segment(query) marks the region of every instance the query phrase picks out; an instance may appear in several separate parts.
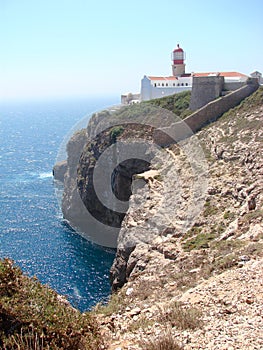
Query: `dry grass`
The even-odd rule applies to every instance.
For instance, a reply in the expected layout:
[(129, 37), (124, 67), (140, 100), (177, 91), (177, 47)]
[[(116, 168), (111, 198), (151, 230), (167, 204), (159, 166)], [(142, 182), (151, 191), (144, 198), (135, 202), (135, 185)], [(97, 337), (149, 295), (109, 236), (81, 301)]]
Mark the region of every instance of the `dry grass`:
[(122, 291), (117, 292), (119, 293), (115, 293), (111, 295), (109, 301), (105, 304), (98, 303), (94, 308), (93, 311), (94, 314), (102, 314), (105, 316), (110, 316), (110, 315), (118, 313), (123, 312), (128, 304), (128, 300), (127, 299)]
[(167, 310), (161, 309), (160, 311), (159, 322), (163, 324), (167, 324), (168, 323), (173, 327), (175, 327), (182, 330), (190, 329), (194, 329), (201, 328), (202, 326), (201, 313), (198, 309), (194, 308), (184, 308), (182, 304), (177, 302), (175, 302), (171, 304)]
[(147, 318), (148, 317), (143, 316), (138, 320), (131, 323), (128, 327), (127, 331), (133, 333), (140, 329), (145, 329), (152, 326), (154, 322), (154, 321)]
[(171, 331), (169, 330), (157, 338), (153, 338), (141, 340), (139, 344), (142, 350), (181, 350), (183, 349), (176, 341), (173, 336)]
[(96, 350), (100, 349), (103, 342), (96, 319), (88, 313), (81, 314), (80, 312), (72, 308), (67, 304), (60, 301), (56, 293), (46, 286), (44, 286), (35, 278), (31, 278), (24, 276), (19, 268), (13, 265), (11, 260), (6, 259), (0, 262), (0, 348), (6, 350), (11, 350), (15, 349), (20, 350), (56, 350), (60, 349), (67, 350)]

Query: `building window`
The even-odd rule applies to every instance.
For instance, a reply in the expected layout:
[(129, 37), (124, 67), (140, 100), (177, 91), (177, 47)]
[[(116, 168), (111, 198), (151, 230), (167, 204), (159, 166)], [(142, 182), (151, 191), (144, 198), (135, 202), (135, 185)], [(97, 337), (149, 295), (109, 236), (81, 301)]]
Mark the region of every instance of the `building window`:
[(166, 83), (166, 86), (168, 86), (168, 83)]
[(154, 83), (154, 87), (156, 87), (156, 83)]
[(162, 83), (162, 86), (164, 86), (164, 83)]
[(175, 83), (173, 83), (173, 86), (175, 86)]
[(181, 86), (184, 86), (184, 83), (182, 83)]
[(177, 83), (177, 86), (180, 86), (180, 83)]
[(188, 86), (188, 83), (184, 84), (187, 86)]

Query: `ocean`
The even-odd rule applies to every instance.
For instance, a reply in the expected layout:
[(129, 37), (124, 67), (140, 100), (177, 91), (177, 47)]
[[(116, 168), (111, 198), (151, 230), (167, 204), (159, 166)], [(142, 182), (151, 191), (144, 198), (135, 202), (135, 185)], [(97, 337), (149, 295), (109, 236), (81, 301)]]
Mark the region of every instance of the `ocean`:
[(54, 181), (52, 175), (52, 168), (57, 158), (58, 153), (62, 154), (61, 145), (65, 144), (65, 136), (70, 134), (76, 124), (86, 116), (101, 109), (118, 103), (118, 97), (109, 98), (50, 100), (42, 101), (0, 102), (0, 258), (8, 257), (21, 267), (24, 272), (30, 276), (36, 276), (42, 283), (47, 284), (59, 293), (66, 296), (72, 305), (82, 311), (88, 310), (98, 302), (106, 300), (110, 293), (109, 270), (113, 261), (115, 252), (111, 250), (96, 245), (84, 239), (64, 222), (55, 192)]

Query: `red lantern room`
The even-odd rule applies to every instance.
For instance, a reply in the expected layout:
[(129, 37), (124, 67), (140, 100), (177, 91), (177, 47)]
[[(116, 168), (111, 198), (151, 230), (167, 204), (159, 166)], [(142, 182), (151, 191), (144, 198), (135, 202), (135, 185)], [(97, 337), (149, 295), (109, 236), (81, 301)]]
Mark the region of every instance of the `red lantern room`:
[(182, 48), (180, 48), (179, 44), (178, 44), (176, 49), (172, 52), (172, 70), (173, 76), (177, 76), (175, 77), (182, 76), (184, 73), (185, 75), (185, 64), (184, 62), (185, 58), (185, 54)]
[(173, 62), (174, 65), (179, 64), (184, 64), (185, 54), (182, 48), (181, 49), (178, 43), (176, 50), (175, 48), (172, 54), (172, 58)]

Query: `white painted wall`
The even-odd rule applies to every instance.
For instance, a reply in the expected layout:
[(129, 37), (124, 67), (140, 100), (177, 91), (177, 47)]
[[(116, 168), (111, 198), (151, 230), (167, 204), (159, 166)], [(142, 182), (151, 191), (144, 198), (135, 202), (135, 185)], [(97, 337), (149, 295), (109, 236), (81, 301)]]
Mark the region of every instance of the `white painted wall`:
[(192, 77), (178, 77), (178, 79), (151, 80), (145, 75), (141, 82), (141, 99), (142, 101), (171, 95), (192, 89)]

